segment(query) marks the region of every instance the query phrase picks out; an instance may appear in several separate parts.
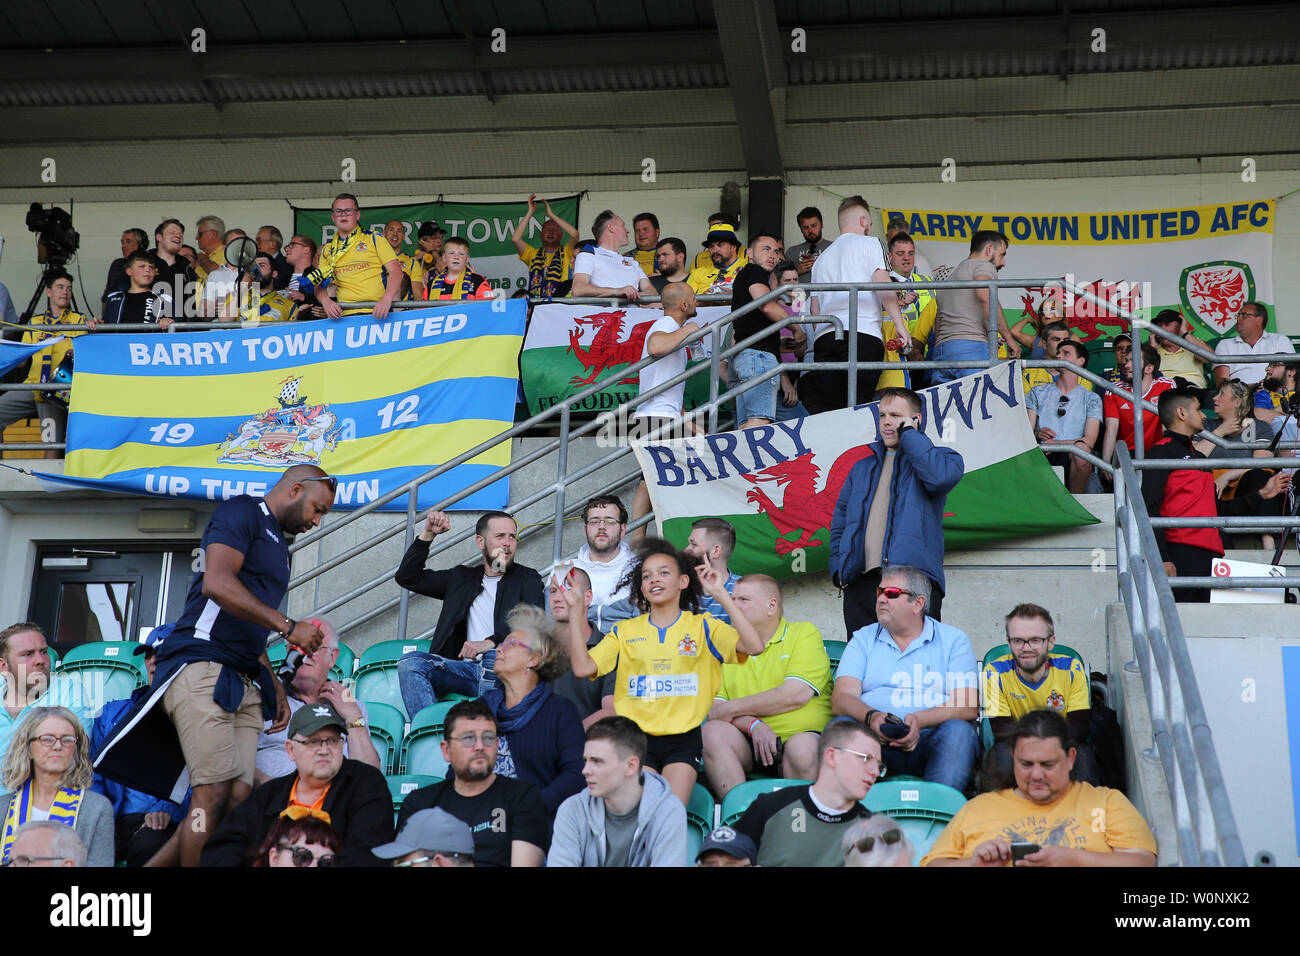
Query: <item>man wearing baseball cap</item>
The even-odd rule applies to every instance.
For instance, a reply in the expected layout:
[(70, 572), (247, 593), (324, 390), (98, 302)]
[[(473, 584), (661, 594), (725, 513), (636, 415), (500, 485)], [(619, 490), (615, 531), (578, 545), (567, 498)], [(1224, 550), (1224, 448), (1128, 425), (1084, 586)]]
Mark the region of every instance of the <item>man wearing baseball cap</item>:
[(281, 815), (312, 815), (328, 821), (338, 833), (342, 842), (341, 866), (379, 866), (369, 849), (393, 839), (392, 799), (382, 772), (360, 761), (343, 758), (342, 750), (348, 724), (329, 701), (321, 699), (298, 708), (290, 722), (285, 747), (297, 766), (297, 771), (268, 781), (257, 789), (226, 818), (204, 847), (201, 859), (202, 866), (245, 866)]
[(694, 863), (696, 867), (745, 867), (757, 865), (757, 851), (753, 842), (748, 836), (739, 833), (730, 827), (722, 826), (712, 831), (704, 841)]
[(468, 825), (443, 809), (436, 807), (419, 811), (411, 815), (398, 833), (396, 840), (373, 848), (373, 855), (384, 860), (391, 860), (394, 867), (433, 867), (474, 866), (474, 846), (472, 834)]
[(715, 223), (711, 228), (703, 243), (710, 256), (710, 263), (693, 269), (687, 277), (687, 283), (698, 294), (731, 294), (734, 281), (738, 273), (747, 263), (747, 258), (741, 254), (742, 244), (733, 226), (725, 223)]

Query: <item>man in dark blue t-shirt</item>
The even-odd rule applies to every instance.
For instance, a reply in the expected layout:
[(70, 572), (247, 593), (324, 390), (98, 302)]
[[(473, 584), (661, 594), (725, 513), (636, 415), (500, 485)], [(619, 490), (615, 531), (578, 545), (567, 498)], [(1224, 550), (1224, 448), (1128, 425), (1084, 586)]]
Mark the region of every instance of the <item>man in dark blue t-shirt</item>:
[(239, 495), (217, 508), (203, 535), (200, 562), (189, 589), (183, 613), (157, 651), (157, 672), (150, 695), (173, 724), (193, 789), (189, 825), (180, 827), (182, 866), (197, 866), (203, 845), (220, 820), (250, 793), (254, 778), (256, 743), (265, 719), (273, 720), (272, 731), (285, 727), (291, 715), (283, 687), (271, 671), (266, 651), (267, 631), (276, 632), (309, 654), (320, 646), (324, 636), (315, 624), (290, 620), (277, 609), (286, 596), (289, 577), (288, 536), (316, 528), (333, 503), (336, 481), (316, 466), (297, 465), (287, 469), (264, 499)]

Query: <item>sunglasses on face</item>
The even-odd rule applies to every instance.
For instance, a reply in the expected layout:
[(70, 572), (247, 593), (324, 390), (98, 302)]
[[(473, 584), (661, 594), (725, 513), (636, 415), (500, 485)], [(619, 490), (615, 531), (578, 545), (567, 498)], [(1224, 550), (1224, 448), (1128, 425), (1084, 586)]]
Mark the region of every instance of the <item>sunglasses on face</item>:
[(313, 864), (318, 867), (333, 867), (337, 865), (336, 855), (332, 853), (323, 854), (319, 857), (315, 857), (310, 848), (303, 846), (293, 846), (281, 845), (279, 848), (281, 852), (291, 852), (294, 867), (311, 867)]
[(898, 844), (901, 840), (903, 835), (901, 830), (894, 829), (875, 836), (865, 836), (855, 841), (854, 846), (859, 853), (869, 853), (878, 841), (885, 845), (890, 846)]
[(878, 586), (876, 590), (877, 596), (883, 596), (891, 600), (896, 599), (902, 595), (907, 595), (910, 597), (916, 597), (915, 593), (908, 590), (896, 587), (884, 587)]

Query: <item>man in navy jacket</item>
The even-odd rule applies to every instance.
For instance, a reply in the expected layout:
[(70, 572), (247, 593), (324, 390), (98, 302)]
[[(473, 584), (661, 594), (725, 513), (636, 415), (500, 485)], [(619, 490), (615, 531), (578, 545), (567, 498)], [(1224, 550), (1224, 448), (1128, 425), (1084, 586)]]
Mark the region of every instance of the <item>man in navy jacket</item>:
[(434, 537), (451, 529), (450, 518), (443, 512), (431, 512), (404, 556), (394, 579), (402, 587), (443, 601), (431, 644), (431, 653), (411, 652), (398, 661), (398, 677), (408, 718), (453, 692), (475, 698), (495, 685), (493, 670), (496, 648), (511, 631), (505, 618), (520, 602), (545, 609), (544, 589), (537, 570), (513, 563), (518, 542), (516, 521), (505, 512), (487, 512), (476, 522), (476, 542), (484, 561), (475, 567), (456, 566), (443, 570), (424, 569)]
[(895, 564), (917, 567), (934, 585), (927, 614), (939, 621), (944, 588), (942, 516), (948, 493), (964, 474), (964, 461), (955, 449), (937, 446), (920, 431), (923, 402), (916, 392), (903, 388), (887, 388), (879, 390), (879, 439), (870, 444), (871, 453), (852, 468), (840, 492), (831, 525), (829, 568), (833, 582), (843, 590), (846, 636), (850, 639), (856, 630), (876, 621), (876, 591), (883, 569)]

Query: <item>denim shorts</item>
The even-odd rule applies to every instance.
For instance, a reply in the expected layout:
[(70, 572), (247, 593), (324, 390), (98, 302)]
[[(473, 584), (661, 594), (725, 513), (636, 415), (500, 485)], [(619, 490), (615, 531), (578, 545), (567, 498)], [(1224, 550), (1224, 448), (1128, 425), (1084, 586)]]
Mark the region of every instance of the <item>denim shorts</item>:
[[(779, 375), (772, 375), (765, 382), (736, 397), (736, 420), (739, 424), (751, 418), (762, 418), (775, 422), (779, 385)], [(755, 349), (745, 349), (733, 359), (733, 386), (753, 377), (774, 369), (780, 364), (778, 357), (769, 352)]]

